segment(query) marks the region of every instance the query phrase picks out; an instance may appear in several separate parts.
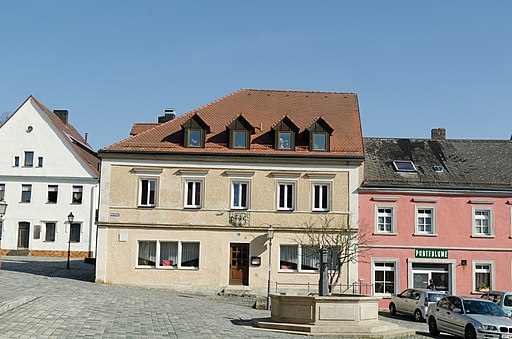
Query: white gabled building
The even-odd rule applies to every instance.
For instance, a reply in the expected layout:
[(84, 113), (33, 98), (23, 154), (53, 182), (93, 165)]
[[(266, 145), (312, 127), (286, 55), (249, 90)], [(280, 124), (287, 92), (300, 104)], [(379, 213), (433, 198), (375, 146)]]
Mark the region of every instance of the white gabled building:
[[(68, 121), (68, 110), (52, 111), (30, 96), (0, 128), (0, 199), (4, 199), (8, 206), (3, 222), (1, 236), (1, 253), (5, 254), (15, 250), (20, 250), (31, 255), (58, 256), (66, 256), (70, 240), (71, 257), (94, 257), (96, 245), (96, 228), (95, 221), (99, 192), (98, 180), (99, 176), (99, 160), (96, 153)], [(75, 218), (69, 225), (68, 216), (71, 212)]]

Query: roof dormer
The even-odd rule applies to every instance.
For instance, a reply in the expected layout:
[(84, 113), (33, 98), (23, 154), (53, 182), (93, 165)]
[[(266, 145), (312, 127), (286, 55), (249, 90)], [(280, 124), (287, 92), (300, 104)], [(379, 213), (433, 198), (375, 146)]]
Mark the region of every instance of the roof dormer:
[(334, 129), (321, 117), (318, 117), (308, 129), (309, 135), (309, 145), (310, 151), (330, 151), (330, 138)]
[(193, 116), (182, 125), (182, 127), (184, 134), (184, 138), (183, 143), (184, 147), (191, 148), (204, 148), (205, 146), (206, 135), (210, 132), (210, 128), (198, 114), (194, 114)]
[(282, 118), (282, 120), (276, 124), (273, 128), (274, 134), (274, 148), (277, 150), (294, 150), (295, 146), (296, 136), (299, 131), (299, 128), (287, 115)]
[(255, 133), (255, 127), (241, 114), (239, 114), (236, 119), (227, 126), (227, 129), (229, 133), (229, 148), (234, 149), (250, 149), (250, 145), (251, 135)]

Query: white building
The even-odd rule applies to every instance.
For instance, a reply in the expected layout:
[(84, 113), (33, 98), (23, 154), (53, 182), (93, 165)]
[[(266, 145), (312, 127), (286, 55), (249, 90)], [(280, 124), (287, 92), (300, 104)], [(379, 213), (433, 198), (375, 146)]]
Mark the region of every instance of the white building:
[[(66, 256), (70, 240), (71, 257), (95, 257), (96, 239), (96, 229), (95, 220), (99, 191), (98, 183), (99, 173), (99, 161), (96, 154), (82, 137), (68, 121), (68, 111), (52, 111), (30, 96), (0, 128), (0, 199), (4, 199), (8, 206), (4, 219), (1, 235), (1, 249), (2, 255), (14, 250), (20, 250), (31, 255)], [(75, 216), (71, 226), (67, 219), (71, 212)]]

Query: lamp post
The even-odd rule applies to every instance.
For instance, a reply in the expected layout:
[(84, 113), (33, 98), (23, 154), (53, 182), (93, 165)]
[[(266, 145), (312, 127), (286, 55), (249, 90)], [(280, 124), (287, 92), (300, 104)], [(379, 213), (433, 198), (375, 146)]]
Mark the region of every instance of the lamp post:
[(267, 239), (269, 242), (269, 253), (268, 272), (268, 276), (267, 297), (267, 310), (270, 310), (270, 305), (271, 301), (270, 297), (271, 281), (271, 264), (272, 244), (272, 240), (274, 236), (274, 230), (272, 226), (273, 225), (270, 225), (267, 231)]
[(1, 241), (3, 229), (3, 216), (5, 215), (8, 204), (2, 199), (0, 199), (0, 239), (0, 266), (1, 264)]
[(67, 265), (67, 269), (71, 268), (70, 267), (70, 249), (71, 231), (71, 225), (74, 220), (74, 216), (72, 212), (70, 212), (70, 213), (67, 217), (69, 225), (68, 245)]

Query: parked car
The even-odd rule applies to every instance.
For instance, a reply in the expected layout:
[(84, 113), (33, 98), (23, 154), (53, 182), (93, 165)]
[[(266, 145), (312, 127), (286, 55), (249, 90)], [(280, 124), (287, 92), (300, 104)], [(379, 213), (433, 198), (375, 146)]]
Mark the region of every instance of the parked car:
[(446, 296), (446, 292), (423, 289), (406, 289), (401, 293), (393, 297), (389, 305), (389, 310), (391, 315), (395, 315), (397, 313), (412, 315), (417, 322), (426, 320), (426, 314), (428, 306)]
[(479, 298), (468, 298), (456, 296), (448, 296), (429, 306), (427, 313), (429, 332), (432, 336), (438, 336), (440, 332), (445, 332), (457, 336), (469, 339), (480, 338), (512, 338), (512, 319), (508, 317), (498, 306), (491, 301)]
[(482, 295), (481, 298), (482, 298), (492, 301), (497, 305), (504, 311), (507, 316), (512, 316), (512, 292), (494, 291), (490, 291), (492, 292), (487, 292)]

